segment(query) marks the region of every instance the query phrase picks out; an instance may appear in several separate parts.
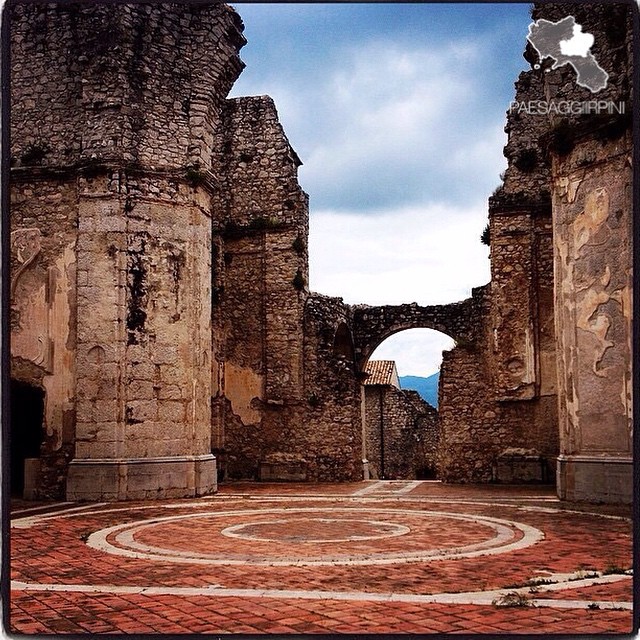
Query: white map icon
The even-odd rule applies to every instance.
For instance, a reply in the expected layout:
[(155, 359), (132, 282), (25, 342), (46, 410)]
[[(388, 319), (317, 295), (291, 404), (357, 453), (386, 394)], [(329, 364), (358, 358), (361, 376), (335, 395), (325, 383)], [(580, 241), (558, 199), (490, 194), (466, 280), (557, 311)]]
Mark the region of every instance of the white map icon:
[(575, 56), (586, 57), (589, 55), (591, 46), (593, 46), (595, 39), (591, 33), (582, 33), (582, 26), (576, 23), (573, 27), (573, 35), (571, 39), (560, 41), (560, 51), (566, 56)]

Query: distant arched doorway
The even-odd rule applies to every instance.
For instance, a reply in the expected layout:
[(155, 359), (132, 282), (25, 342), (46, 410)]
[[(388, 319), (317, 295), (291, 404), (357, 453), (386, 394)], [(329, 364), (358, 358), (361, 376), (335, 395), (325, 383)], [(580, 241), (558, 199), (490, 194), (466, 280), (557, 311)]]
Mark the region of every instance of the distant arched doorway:
[(45, 394), (42, 388), (23, 382), (12, 379), (10, 387), (10, 446), (11, 492), (12, 496), (22, 497), (25, 486), (25, 460), (31, 458), (39, 458), (43, 435), (44, 400)]
[(436, 479), (436, 453), (439, 439), (437, 406), (438, 398), (439, 367), (442, 359), (442, 351), (454, 347), (454, 342), (450, 337), (435, 330), (417, 328), (401, 331), (384, 340), (375, 350), (364, 366), (364, 423), (365, 451), (371, 477), (381, 479)]

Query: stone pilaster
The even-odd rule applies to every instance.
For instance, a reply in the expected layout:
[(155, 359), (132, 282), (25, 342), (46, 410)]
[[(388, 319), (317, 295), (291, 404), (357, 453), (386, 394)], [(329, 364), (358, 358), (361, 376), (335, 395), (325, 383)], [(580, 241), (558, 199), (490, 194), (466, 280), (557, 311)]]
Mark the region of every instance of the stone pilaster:
[[(569, 155), (554, 162), (554, 219), (556, 298), (556, 328), (558, 343), (558, 378), (561, 451), (558, 468), (558, 492), (561, 497), (574, 500), (630, 501), (632, 488), (631, 327), (632, 304), (631, 299), (631, 241), (632, 183), (630, 137), (624, 136), (605, 144), (588, 139), (578, 144)], [(593, 161), (585, 165), (585, 158)]]

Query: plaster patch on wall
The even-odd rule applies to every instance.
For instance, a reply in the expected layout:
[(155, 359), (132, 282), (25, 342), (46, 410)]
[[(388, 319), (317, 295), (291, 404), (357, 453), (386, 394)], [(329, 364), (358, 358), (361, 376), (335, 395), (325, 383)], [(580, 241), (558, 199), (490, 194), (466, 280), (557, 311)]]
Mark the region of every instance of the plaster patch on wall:
[(579, 177), (575, 176), (571, 178), (564, 176), (561, 177), (556, 180), (556, 193), (561, 198), (566, 198), (568, 203), (573, 203), (575, 200), (577, 192), (584, 178), (584, 174)]
[(578, 215), (574, 224), (575, 252), (574, 257), (577, 259), (583, 246), (587, 244), (600, 244), (594, 242), (594, 236), (609, 217), (609, 195), (606, 188), (602, 187), (590, 191), (586, 197), (584, 213)]
[(43, 379), (45, 390), (45, 422), (48, 437), (55, 435), (55, 448), (59, 449), (62, 444), (64, 414), (74, 409), (75, 378), (74, 353), (67, 348), (69, 334), (71, 330), (71, 310), (67, 293), (71, 285), (69, 281), (75, 279), (75, 242), (65, 246), (63, 253), (55, 262), (54, 270), (56, 275), (49, 307), (49, 332), (52, 342), (52, 366), (54, 374)]
[(252, 369), (245, 367), (237, 366), (228, 361), (225, 366), (225, 388), (226, 396), (231, 402), (233, 412), (238, 416), (244, 425), (254, 424), (260, 421), (261, 417), (261, 413), (252, 406), (252, 401), (256, 398), (261, 398), (263, 394), (263, 377), (256, 373)]

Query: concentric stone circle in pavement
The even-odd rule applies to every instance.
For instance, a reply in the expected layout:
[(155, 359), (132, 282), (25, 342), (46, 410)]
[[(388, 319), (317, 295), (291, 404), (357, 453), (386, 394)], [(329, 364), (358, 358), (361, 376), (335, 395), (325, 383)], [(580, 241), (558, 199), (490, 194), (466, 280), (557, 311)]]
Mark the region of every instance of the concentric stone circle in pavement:
[[(120, 524), (95, 531), (87, 538), (87, 546), (114, 555), (166, 562), (221, 565), (261, 565), (265, 566), (387, 564), (410, 562), (422, 562), (506, 553), (531, 546), (544, 538), (544, 534), (533, 526), (513, 521), (486, 516), (426, 510), (371, 508), (322, 507), (276, 508), (194, 513), (159, 517)], [(220, 536), (234, 537), (237, 542), (233, 554), (218, 552)], [(286, 553), (278, 547), (286, 543)], [(311, 555), (309, 542), (314, 544)], [(402, 538), (397, 544), (392, 538)]]
[(234, 485), (209, 498), (132, 503), (64, 504), (14, 510), (12, 515), (10, 629), (19, 633), (168, 633), (247, 634), (354, 633), (563, 633), (628, 633), (633, 626), (632, 565), (632, 527), (629, 510), (600, 507), (573, 509), (557, 500), (549, 488), (453, 487), (418, 481), (397, 483), (376, 482), (328, 486)]
[[(409, 527), (388, 522), (338, 518), (303, 518), (299, 519), (284, 519), (260, 522), (249, 522), (224, 528), (220, 533), (225, 536), (247, 540), (271, 542), (294, 542), (311, 544), (345, 542), (363, 540), (372, 540), (403, 535), (412, 531)], [(302, 525), (302, 530), (298, 525)]]

